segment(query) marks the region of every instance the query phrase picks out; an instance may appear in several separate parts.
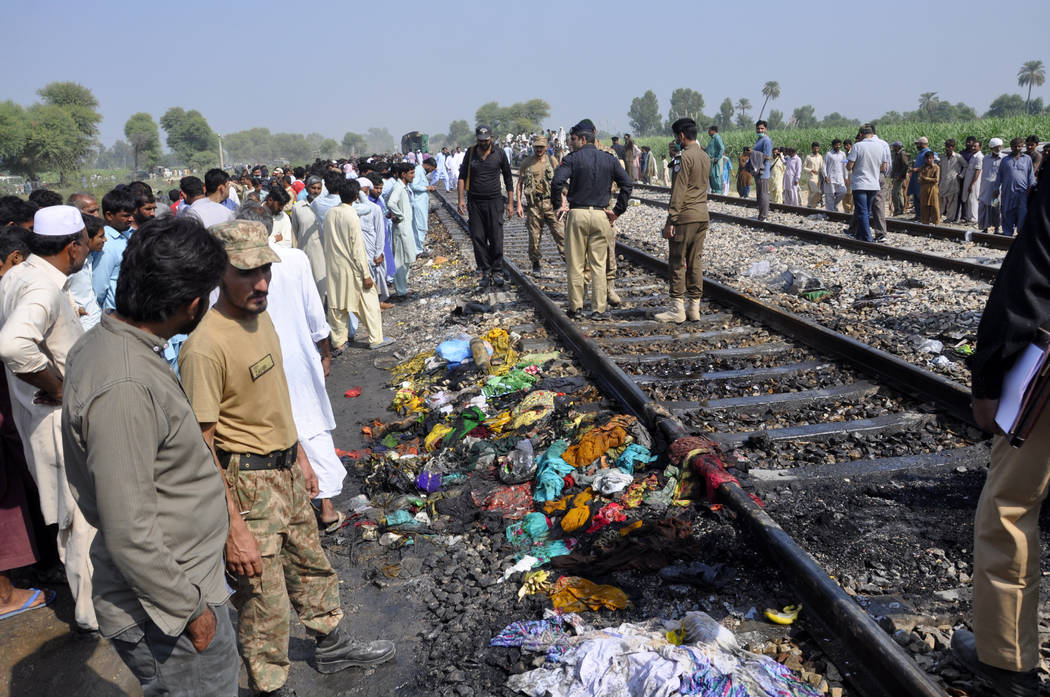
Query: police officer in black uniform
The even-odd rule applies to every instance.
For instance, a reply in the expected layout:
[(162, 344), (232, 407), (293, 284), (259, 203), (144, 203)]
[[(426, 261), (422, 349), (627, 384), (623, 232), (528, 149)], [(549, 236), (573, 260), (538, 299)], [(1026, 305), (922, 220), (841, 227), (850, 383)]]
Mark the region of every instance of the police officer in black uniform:
[(468, 226), (478, 269), (481, 273), (480, 287), (484, 288), (491, 284), (502, 287), (505, 281), (503, 273), (503, 231), (504, 213), (502, 206), (501, 175), (506, 189), (507, 199), (505, 210), (507, 218), (513, 217), (514, 208), (513, 195), (514, 191), (510, 163), (503, 150), (493, 145), (492, 133), (488, 126), (480, 125), (476, 128), (476, 145), (469, 148), (461, 164), (458, 182), (458, 210), (460, 215), (469, 215)]
[[(580, 314), (583, 304), (584, 266), (590, 271), (592, 296), (593, 319), (606, 319), (607, 300), (606, 271), (607, 254), (616, 252), (609, 249), (610, 228), (614, 220), (626, 210), (633, 186), (632, 179), (613, 154), (595, 148), (596, 130), (592, 121), (584, 119), (571, 129), (570, 136), (573, 151), (564, 158), (556, 170), (551, 185), (552, 206), (557, 206), (558, 218), (567, 214), (565, 229), (569, 305), (567, 314), (572, 318)], [(620, 187), (615, 206), (608, 210), (613, 181)], [(562, 205), (562, 190), (568, 181), (567, 205)]]

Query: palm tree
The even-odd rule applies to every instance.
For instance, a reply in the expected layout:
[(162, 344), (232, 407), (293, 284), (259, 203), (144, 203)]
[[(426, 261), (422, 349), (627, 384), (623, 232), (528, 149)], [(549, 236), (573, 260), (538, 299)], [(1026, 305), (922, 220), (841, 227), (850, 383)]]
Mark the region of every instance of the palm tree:
[(1031, 92), (1033, 85), (1038, 86), (1042, 86), (1045, 81), (1045, 71), (1043, 62), (1039, 60), (1035, 60), (1025, 62), (1019, 71), (1017, 77), (1018, 85), (1023, 87), (1027, 85), (1028, 89), (1028, 93), (1025, 104), (1025, 114), (1029, 113), (1029, 107)]
[(924, 112), (928, 115), (932, 112), (938, 102), (937, 93), (935, 92), (927, 92), (921, 94), (919, 98), (919, 110)]
[(741, 98), (736, 105), (736, 109), (740, 112), (740, 116), (744, 116), (752, 107), (751, 102), (746, 98)]
[(768, 102), (772, 100), (774, 101), (780, 96), (781, 92), (778, 81), (767, 81), (762, 89), (762, 93), (765, 97), (759, 116), (758, 120), (762, 120), (765, 108)]

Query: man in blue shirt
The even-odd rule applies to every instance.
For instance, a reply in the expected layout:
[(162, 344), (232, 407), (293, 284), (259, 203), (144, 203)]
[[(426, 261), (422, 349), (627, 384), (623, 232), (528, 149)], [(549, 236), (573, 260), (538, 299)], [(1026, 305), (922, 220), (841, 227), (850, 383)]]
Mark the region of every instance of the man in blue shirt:
[(763, 221), (767, 219), (769, 210), (769, 190), (770, 168), (772, 157), (772, 143), (767, 133), (767, 123), (763, 119), (756, 123), (757, 139), (752, 149), (751, 162), (756, 182), (756, 192), (759, 208), (758, 220)]
[(118, 188), (107, 193), (102, 199), (102, 212), (106, 224), (105, 228), (106, 242), (102, 250), (92, 254), (92, 285), (99, 306), (104, 313), (115, 308), (115, 295), (120, 266), (123, 255), (133, 231), (131, 227), (138, 204), (134, 195), (126, 188)]
[(1013, 236), (1015, 228), (1020, 231), (1027, 213), (1027, 199), (1029, 192), (1036, 186), (1032, 159), (1024, 154), (1025, 140), (1020, 137), (1010, 140), (1011, 154), (1000, 162), (998, 170), (998, 185), (1000, 189), (1000, 211), (1002, 223), (1002, 235)]

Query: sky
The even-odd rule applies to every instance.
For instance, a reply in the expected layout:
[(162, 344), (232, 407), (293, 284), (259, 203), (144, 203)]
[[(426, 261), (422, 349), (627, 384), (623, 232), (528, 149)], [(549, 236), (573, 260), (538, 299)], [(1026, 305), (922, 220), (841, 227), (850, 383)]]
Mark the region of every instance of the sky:
[[(686, 86), (703, 93), (706, 114), (714, 114), (725, 97), (750, 99), (757, 117), (764, 82), (778, 80), (782, 94), (771, 106), (789, 115), (796, 106), (813, 104), (818, 117), (833, 111), (866, 121), (891, 110), (915, 110), (919, 93), (934, 91), (943, 99), (971, 104), (981, 114), (999, 93), (1025, 93), (1016, 83), (1017, 71), (1026, 60), (1050, 61), (1044, 34), (1050, 23), (1050, 0), (882, 0), (876, 3), (811, 0), (804, 2), (607, 1), (541, 4), (474, 0), (375, 2), (201, 2), (149, 3), (114, 0), (70, 12), (69, 4), (45, 0), (18, 4), (16, 28), (5, 35), (5, 54), (17, 57), (0, 84), (0, 98), (28, 105), (37, 100), (36, 90), (51, 81), (76, 81), (90, 88), (100, 101), (102, 143), (109, 145), (122, 136), (128, 116), (143, 110), (158, 119), (170, 106), (199, 110), (220, 135), (258, 126), (275, 132), (318, 133), (340, 140), (345, 132), (386, 126), (395, 138), (412, 129), (445, 134), (452, 119), (465, 119), (473, 127), (476, 108), (492, 99), (503, 105), (538, 97), (552, 105), (546, 128), (568, 127), (585, 117), (611, 133), (630, 130), (627, 115), (631, 99), (652, 88), (666, 117), (671, 90)], [(1032, 92), (1050, 102), (1050, 82)]]

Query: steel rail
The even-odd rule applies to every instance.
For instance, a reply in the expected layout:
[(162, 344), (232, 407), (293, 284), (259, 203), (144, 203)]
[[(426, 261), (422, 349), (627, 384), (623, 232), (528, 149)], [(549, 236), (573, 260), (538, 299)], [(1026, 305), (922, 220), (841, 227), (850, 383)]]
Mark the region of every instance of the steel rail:
[[(818, 563), (734, 481), (718, 485), (718, 499), (735, 512), (743, 525), (761, 544), (784, 572), (784, 579), (797, 593), (807, 608), (807, 616), (827, 635), (824, 639), (825, 648), (844, 657), (844, 669), (856, 689), (868, 697), (944, 697), (945, 693), (885, 631), (820, 567)], [(669, 442), (692, 436), (682, 422), (652, 401), (631, 378), (578, 329), (546, 294), (511, 262), (505, 258), (504, 265), (509, 275), (531, 300), (547, 325), (576, 355), (582, 364), (607, 392)], [(445, 196), (437, 196), (452, 217), (464, 230), (467, 224)]]
[[(1012, 237), (981, 232), (969, 232), (960, 229), (922, 223), (894, 218), (887, 218), (887, 231), (918, 236), (923, 236), (956, 241), (971, 241), (976, 244), (1002, 250), (1008, 250), (1012, 243)], [(852, 221), (853, 215), (849, 213), (784, 204), (770, 203), (770, 211), (800, 215), (806, 217), (816, 214), (826, 215), (827, 219), (848, 224)], [(757, 200), (709, 193), (708, 197), (710, 201), (753, 208), (757, 208)], [(671, 187), (634, 183), (634, 189), (642, 188), (669, 194)]]

